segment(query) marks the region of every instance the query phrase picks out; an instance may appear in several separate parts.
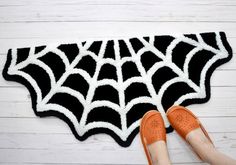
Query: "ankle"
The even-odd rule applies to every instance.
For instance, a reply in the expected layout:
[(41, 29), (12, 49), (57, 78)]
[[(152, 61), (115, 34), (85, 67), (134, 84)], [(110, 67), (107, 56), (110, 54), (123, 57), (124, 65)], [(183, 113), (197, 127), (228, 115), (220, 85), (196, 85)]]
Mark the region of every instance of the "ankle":
[(207, 141), (201, 141), (203, 142), (199, 143), (199, 146), (202, 146), (197, 149), (196, 150), (196, 146), (195, 149), (194, 149), (198, 155), (199, 155), (203, 162), (207, 162), (208, 163), (212, 162), (212, 158), (215, 159), (215, 155), (217, 155), (217, 151), (211, 143)]
[(169, 153), (165, 153), (165, 151), (161, 151), (159, 152), (164, 152), (164, 154), (160, 154), (157, 156), (152, 157), (152, 161), (153, 165), (170, 165), (171, 164), (170, 161), (168, 154)]
[(202, 146), (206, 146), (213, 147), (213, 144), (211, 142), (205, 135), (202, 131), (201, 128), (198, 128), (194, 130), (187, 134), (186, 139), (191, 145), (196, 145), (200, 147)]
[(205, 135), (200, 128), (199, 128), (190, 132), (186, 137), (186, 139), (190, 144), (194, 150), (201, 158), (204, 162), (208, 161), (209, 159), (208, 155), (210, 154), (208, 153), (215, 153), (216, 150), (215, 149), (213, 145)]
[(170, 164), (170, 161), (168, 153), (167, 146), (165, 141), (158, 141), (148, 146), (149, 151), (151, 156), (152, 162), (155, 165), (166, 165)]
[(157, 160), (152, 162), (153, 164), (154, 165), (171, 165), (170, 160), (166, 159), (166, 160), (161, 159), (163, 160)]

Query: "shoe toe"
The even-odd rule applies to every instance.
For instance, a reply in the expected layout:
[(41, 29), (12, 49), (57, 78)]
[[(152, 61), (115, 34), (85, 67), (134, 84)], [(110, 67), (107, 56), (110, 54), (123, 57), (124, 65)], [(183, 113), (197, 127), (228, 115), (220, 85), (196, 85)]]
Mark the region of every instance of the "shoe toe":
[(170, 123), (175, 130), (185, 139), (186, 135), (193, 130), (200, 127), (200, 125), (196, 116), (191, 113), (190, 111), (183, 107), (179, 106), (176, 106), (169, 110), (168, 109), (167, 117)]

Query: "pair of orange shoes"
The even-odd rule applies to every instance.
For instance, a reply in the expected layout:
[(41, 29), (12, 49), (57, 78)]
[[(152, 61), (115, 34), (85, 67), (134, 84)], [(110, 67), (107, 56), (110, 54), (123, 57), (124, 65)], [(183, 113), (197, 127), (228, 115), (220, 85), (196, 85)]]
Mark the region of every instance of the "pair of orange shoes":
[[(149, 163), (151, 165), (151, 157), (149, 151), (148, 153), (147, 145), (149, 145), (157, 141), (158, 141), (162, 140), (166, 142), (166, 132), (164, 124), (164, 122), (160, 113), (155, 110), (151, 110), (146, 113), (143, 117), (141, 121), (140, 130), (140, 134), (143, 146)], [(185, 140), (186, 140), (186, 135), (193, 130), (198, 129), (196, 128), (201, 128), (203, 132), (208, 139), (213, 144), (208, 134), (196, 116), (190, 111), (186, 108), (181, 106), (171, 106), (167, 111), (167, 117), (169, 121), (172, 126), (181, 137)]]

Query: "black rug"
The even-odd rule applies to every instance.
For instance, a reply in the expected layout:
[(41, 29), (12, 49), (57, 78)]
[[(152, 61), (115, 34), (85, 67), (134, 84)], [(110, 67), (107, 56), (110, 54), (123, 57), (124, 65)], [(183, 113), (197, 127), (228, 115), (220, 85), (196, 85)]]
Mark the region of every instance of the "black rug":
[(125, 147), (130, 145), (138, 130), (140, 119), (147, 110), (157, 109), (161, 112), (166, 123), (167, 132), (173, 131), (165, 117), (165, 111), (172, 105), (186, 105), (206, 102), (210, 96), (210, 76), (216, 67), (230, 60), (232, 56), (232, 51), (228, 43), (224, 32), (214, 33), (209, 33), (193, 34), (170, 36), (168, 35), (113, 39), (90, 40), (74, 43), (50, 44), (41, 46), (11, 49), (8, 52), (7, 61), (3, 71), (3, 75), (6, 80), (15, 81), (19, 82), (26, 86), (30, 92), (32, 100), (32, 106), (36, 115), (41, 117), (48, 116), (55, 116), (60, 118), (67, 123), (78, 140), (84, 140), (93, 134), (102, 133), (110, 134), (120, 145)]

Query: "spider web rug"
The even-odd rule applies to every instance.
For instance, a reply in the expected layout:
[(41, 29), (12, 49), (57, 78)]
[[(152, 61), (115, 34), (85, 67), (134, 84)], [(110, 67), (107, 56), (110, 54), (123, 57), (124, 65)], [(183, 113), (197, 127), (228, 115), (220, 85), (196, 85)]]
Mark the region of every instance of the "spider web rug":
[(48, 116), (55, 116), (65, 121), (70, 127), (73, 133), (78, 140), (84, 140), (93, 134), (102, 133), (108, 134), (114, 138), (119, 145), (126, 147), (130, 145), (138, 131), (140, 119), (147, 111), (154, 109), (158, 110), (163, 115), (168, 133), (172, 131), (165, 116), (165, 111), (172, 105), (185, 105), (207, 102), (210, 96), (210, 77), (216, 67), (230, 60), (232, 56), (232, 51), (228, 43), (224, 32), (211, 32), (196, 34), (152, 36), (112, 39), (91, 40), (81, 41), (73, 43), (66, 43), (52, 44), (30, 47), (9, 49), (7, 59), (3, 73), (4, 79), (12, 81), (16, 81), (26, 86), (30, 92), (32, 101), (32, 107), (36, 115), (41, 117)]

